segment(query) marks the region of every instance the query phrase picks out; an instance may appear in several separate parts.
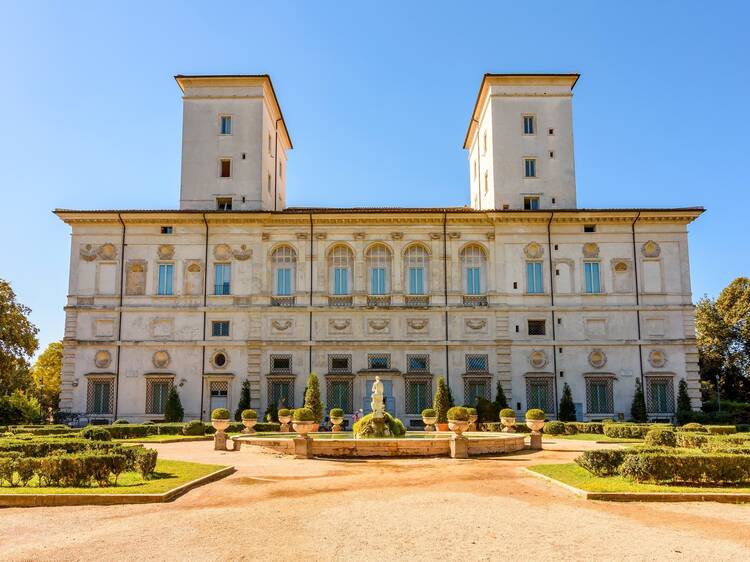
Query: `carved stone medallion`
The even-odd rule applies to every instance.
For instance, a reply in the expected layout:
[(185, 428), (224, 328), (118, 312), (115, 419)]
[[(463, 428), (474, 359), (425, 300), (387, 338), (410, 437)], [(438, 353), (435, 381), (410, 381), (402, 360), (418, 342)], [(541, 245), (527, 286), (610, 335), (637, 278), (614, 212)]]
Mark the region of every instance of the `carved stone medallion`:
[(91, 244), (80, 245), (79, 256), (85, 261), (92, 261), (96, 259), (97, 255), (97, 251), (95, 247)]
[(593, 242), (588, 242), (583, 245), (582, 251), (585, 258), (597, 258), (599, 255), (599, 248), (597, 244)]
[(165, 368), (169, 366), (171, 358), (168, 352), (164, 350), (160, 350), (153, 354), (152, 360), (154, 367), (159, 368)]
[(100, 259), (107, 260), (112, 260), (116, 259), (117, 255), (117, 248), (113, 244), (109, 243), (105, 243), (97, 248), (97, 253)]
[(235, 259), (241, 261), (245, 261), (249, 259), (252, 255), (252, 250), (244, 244), (242, 244), (239, 249), (232, 250), (232, 254)]
[(544, 249), (541, 245), (535, 242), (530, 242), (524, 249), (524, 253), (528, 258), (533, 259), (537, 259), (543, 256)]
[(667, 360), (666, 355), (663, 351), (659, 350), (654, 350), (649, 353), (648, 360), (652, 367), (660, 368), (665, 365)]
[(531, 366), (535, 369), (540, 369), (546, 366), (547, 360), (546, 353), (542, 350), (534, 350), (529, 356), (529, 362)]
[(607, 360), (605, 353), (601, 350), (595, 349), (588, 355), (588, 360), (591, 366), (595, 368), (601, 368), (606, 364)]
[(659, 244), (652, 240), (649, 240), (642, 245), (641, 252), (644, 257), (653, 258), (659, 257), (660, 253), (660, 248)]
[(170, 244), (163, 244), (158, 247), (157, 252), (159, 259), (165, 260), (169, 260), (173, 258), (175, 250), (174, 245)]
[(227, 260), (231, 259), (232, 255), (231, 248), (226, 244), (219, 244), (214, 246), (213, 253), (215, 259), (220, 260)]
[(109, 351), (104, 350), (96, 351), (94, 362), (97, 368), (105, 368), (109, 366), (111, 362), (111, 355)]

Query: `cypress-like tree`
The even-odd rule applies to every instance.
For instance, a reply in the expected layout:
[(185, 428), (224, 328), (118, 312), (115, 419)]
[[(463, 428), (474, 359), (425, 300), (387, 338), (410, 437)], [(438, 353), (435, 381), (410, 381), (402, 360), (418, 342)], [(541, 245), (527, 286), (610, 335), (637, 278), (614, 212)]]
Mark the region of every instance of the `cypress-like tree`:
[(572, 421), (576, 421), (576, 414), (575, 407), (572, 396), (571, 390), (567, 382), (564, 385), (562, 395), (559, 406), (558, 416), (558, 420), (563, 422)]
[(508, 408), (509, 406), (502, 386), (501, 381), (497, 381), (496, 390), (496, 394), (495, 403), (499, 414), (500, 409)]
[(433, 407), (437, 414), (437, 423), (447, 423), (447, 412), (450, 407), (450, 392), (443, 377), (439, 377), (437, 381), (437, 390), (434, 397)]
[(322, 422), (323, 416), (323, 407), (320, 396), (319, 380), (315, 373), (311, 373), (308, 377), (307, 382), (307, 387), (305, 392), (304, 407), (311, 409), (313, 412), (315, 420), (318, 423)]
[(180, 398), (175, 386), (171, 386), (165, 406), (164, 417), (167, 422), (183, 422), (184, 412)]
[(453, 407), (455, 406), (455, 402), (453, 397), (451, 388), (450, 386), (446, 384), (446, 386), (448, 401), (449, 408)]
[(633, 399), (631, 407), (631, 419), (636, 422), (647, 422), (647, 412), (644, 394), (640, 379), (636, 378), (636, 385)]
[(690, 422), (692, 418), (692, 408), (690, 398), (687, 391), (687, 383), (685, 379), (681, 379), (678, 384), (678, 393), (676, 415), (678, 423), (682, 424)]
[(240, 398), (235, 414), (235, 421), (241, 421), (241, 414), (243, 410), (251, 408), (251, 403), (250, 382), (246, 379), (242, 384)]

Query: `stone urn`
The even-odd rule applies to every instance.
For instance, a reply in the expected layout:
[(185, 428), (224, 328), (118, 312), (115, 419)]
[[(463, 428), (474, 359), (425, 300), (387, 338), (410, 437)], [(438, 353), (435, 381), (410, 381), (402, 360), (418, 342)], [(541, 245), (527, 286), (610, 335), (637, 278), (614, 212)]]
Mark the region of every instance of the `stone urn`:
[(469, 431), (476, 431), (476, 423), (478, 419), (478, 415), (474, 414), (470, 414), (469, 417)]
[(342, 431), (341, 425), (343, 422), (344, 418), (342, 417), (331, 417), (330, 420), (333, 425), (331, 432), (338, 432)]
[(448, 425), (449, 429), (455, 433), (456, 435), (461, 436), (464, 432), (468, 430), (470, 423), (469, 421), (449, 420)]
[(229, 427), (230, 423), (230, 419), (211, 419), (212, 426), (216, 429), (217, 432), (224, 432)]
[(281, 425), (280, 430), (282, 432), (290, 432), (290, 423), (292, 418), (291, 413), (290, 415), (278, 416), (279, 421)]
[(255, 433), (254, 427), (257, 423), (257, 418), (247, 419), (242, 418), (242, 422), (245, 427), (242, 431), (242, 433), (247, 434)]
[(313, 421), (295, 421), (291, 423), (295, 432), (299, 434), (303, 437), (306, 437), (308, 433), (314, 431), (318, 428), (318, 424)]
[(512, 433), (515, 429), (516, 419), (515, 417), (501, 417), (500, 420), (503, 427), (502, 432), (508, 433)]
[(526, 425), (532, 432), (537, 433), (541, 431), (544, 426), (545, 422), (544, 420), (534, 420), (526, 419)]
[(425, 425), (424, 431), (428, 431), (430, 432), (435, 431), (435, 427), (434, 427), (437, 420), (437, 416), (429, 417), (424, 417), (423, 415), (422, 420)]

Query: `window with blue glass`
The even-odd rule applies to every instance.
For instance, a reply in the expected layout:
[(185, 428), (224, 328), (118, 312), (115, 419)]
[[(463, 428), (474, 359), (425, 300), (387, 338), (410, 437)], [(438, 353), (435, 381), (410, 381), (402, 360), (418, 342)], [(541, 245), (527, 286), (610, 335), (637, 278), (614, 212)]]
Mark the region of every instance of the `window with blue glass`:
[(215, 264), (215, 288), (214, 295), (230, 295), (231, 265), (227, 263), (225, 264)]
[(371, 268), (370, 272), (371, 276), (371, 289), (370, 294), (375, 295), (382, 295), (386, 294), (385, 273), (385, 268)]
[(600, 268), (598, 262), (584, 262), (585, 288), (585, 292), (593, 294), (601, 292), (600, 277)]
[(414, 295), (423, 295), (425, 291), (424, 290), (424, 268), (420, 267), (410, 267), (408, 271), (409, 275), (409, 294)]
[(404, 254), (404, 259), (407, 273), (408, 287), (408, 294), (413, 295), (424, 295), (426, 292), (426, 269), (428, 261), (428, 255), (426, 250), (420, 245), (413, 245), (408, 248)]
[(232, 133), (232, 120), (231, 116), (221, 116), (220, 125), (220, 134), (224, 135), (228, 135)]
[(225, 337), (229, 336), (229, 331), (230, 325), (229, 321), (212, 321), (212, 336), (217, 337)]
[(369, 281), (368, 294), (373, 295), (388, 295), (390, 288), (391, 251), (384, 245), (376, 245), (369, 249), (366, 256), (367, 265), (369, 273)]
[(425, 372), (429, 371), (429, 355), (407, 355), (407, 372)]
[(481, 269), (478, 267), (469, 267), (466, 269), (467, 285), (467, 294), (472, 295), (476, 295), (481, 294)]
[(488, 355), (466, 355), (466, 368), (468, 372), (488, 372)]
[(274, 294), (278, 296), (289, 296), (293, 294), (294, 290), (294, 274), (296, 266), (296, 253), (292, 247), (284, 245), (273, 251), (272, 258), (274, 283)]
[(276, 270), (276, 294), (280, 296), (286, 296), (291, 295), (291, 269), (286, 267), (281, 267)]
[(351, 272), (353, 268), (353, 253), (347, 246), (341, 245), (337, 245), (329, 252), (329, 272), (331, 285), (330, 290), (332, 295), (346, 295), (350, 294), (351, 286)]
[(524, 167), (525, 177), (530, 178), (536, 178), (536, 159), (530, 158), (526, 158), (528, 159), (524, 159)]
[(157, 291), (158, 295), (173, 295), (173, 274), (174, 268), (173, 264), (159, 264), (158, 275), (158, 287)]
[(477, 245), (469, 245), (461, 253), (461, 257), (465, 280), (465, 289), (467, 295), (479, 295), (483, 294), (484, 288), (483, 278), (486, 261), (486, 257), (485, 253), (481, 247)]
[(469, 381), (466, 386), (467, 388), (467, 394), (468, 404), (477, 404), (480, 397), (481, 398), (486, 398), (487, 383), (483, 381)]
[(527, 272), (527, 293), (534, 294), (539, 294), (543, 293), (542, 274), (542, 262), (527, 262), (526, 266)]
[(91, 383), (91, 389), (90, 404), (89, 409), (91, 414), (111, 414), (110, 402), (111, 383), (107, 381), (96, 381)]
[(348, 275), (349, 271), (347, 268), (334, 268), (334, 280), (333, 295), (349, 295), (349, 290)]
[(390, 354), (369, 354), (368, 357), (368, 369), (379, 370), (390, 369)]

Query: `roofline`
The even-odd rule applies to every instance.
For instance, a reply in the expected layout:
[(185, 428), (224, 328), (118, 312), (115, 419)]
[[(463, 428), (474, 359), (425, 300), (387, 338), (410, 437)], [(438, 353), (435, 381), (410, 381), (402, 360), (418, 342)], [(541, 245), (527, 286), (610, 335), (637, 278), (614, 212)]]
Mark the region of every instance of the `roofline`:
[(283, 131), (290, 149), (294, 149), (291, 137), (288, 130), (270, 75), (266, 74), (208, 75), (188, 75), (178, 74), (173, 77), (184, 94), (185, 88), (183, 82), (185, 80), (207, 79), (222, 80), (241, 79), (245, 78), (254, 79), (259, 79), (268, 83), (274, 105), (282, 125)]
[(463, 145), (464, 150), (469, 148), (469, 139), (474, 128), (474, 124), (478, 122), (477, 115), (480, 108), (480, 104), (488, 79), (497, 78), (532, 78), (536, 77), (543, 78), (568, 78), (573, 80), (569, 87), (572, 91), (580, 77), (580, 73), (505, 73), (501, 74), (493, 73), (485, 73), (479, 88)]

